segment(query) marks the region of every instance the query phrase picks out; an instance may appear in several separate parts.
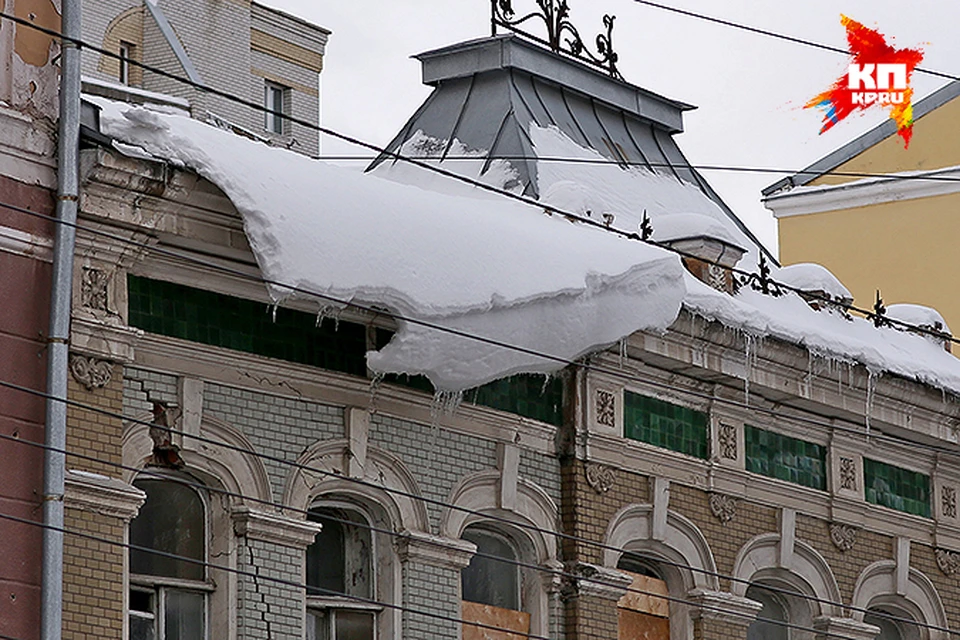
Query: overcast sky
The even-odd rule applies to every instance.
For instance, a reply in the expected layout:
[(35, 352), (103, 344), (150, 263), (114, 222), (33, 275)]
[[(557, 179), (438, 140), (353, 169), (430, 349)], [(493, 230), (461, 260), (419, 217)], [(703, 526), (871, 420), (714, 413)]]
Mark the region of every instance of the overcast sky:
[[(619, 67), (628, 82), (699, 107), (685, 115), (685, 132), (677, 138), (692, 164), (765, 167), (797, 171), (884, 120), (887, 113), (876, 108), (819, 136), (821, 112), (800, 107), (845, 72), (848, 61), (845, 56), (701, 21), (626, 0), (569, 0), (573, 20), (587, 43), (602, 30), (602, 14), (617, 15), (614, 43), (620, 57)], [(322, 74), (324, 125), (383, 146), (391, 139), (430, 92), (420, 82), (420, 66), (410, 55), (489, 34), (489, 1), (478, 0), (260, 0), (332, 30)], [(924, 67), (960, 77), (960, 41), (955, 32), (960, 21), (960, 3), (955, 0), (800, 0), (659, 0), (665, 4), (846, 49), (840, 12), (883, 32), (896, 47), (922, 47), (925, 52)], [(776, 224), (760, 202), (760, 190), (783, 175), (703, 171), (709, 181), (766, 245), (776, 252)], [(948, 81), (917, 73), (914, 81), (916, 96), (923, 97)], [(324, 154), (364, 153), (334, 140), (323, 140)], [(535, 7), (535, 0), (513, 0), (518, 13)]]

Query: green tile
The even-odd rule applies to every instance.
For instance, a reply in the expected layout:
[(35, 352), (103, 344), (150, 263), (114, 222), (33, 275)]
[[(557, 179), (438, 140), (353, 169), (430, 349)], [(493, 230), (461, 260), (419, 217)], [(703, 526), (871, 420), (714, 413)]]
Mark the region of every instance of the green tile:
[(629, 392), (624, 393), (624, 437), (703, 459), (708, 458), (707, 431), (707, 414), (660, 400)]
[(825, 460), (826, 456), (826, 448), (820, 445), (751, 426), (745, 424), (744, 432), (746, 469), (751, 472), (821, 490), (826, 490)]
[(868, 502), (927, 518), (931, 517), (930, 494), (930, 479), (927, 475), (869, 459), (863, 458), (865, 496)]

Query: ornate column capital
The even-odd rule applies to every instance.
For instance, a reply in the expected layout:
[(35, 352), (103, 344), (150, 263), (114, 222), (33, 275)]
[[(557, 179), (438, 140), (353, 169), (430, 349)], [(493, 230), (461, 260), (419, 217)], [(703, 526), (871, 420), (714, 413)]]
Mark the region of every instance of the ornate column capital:
[(710, 591), (702, 589), (694, 589), (688, 593), (688, 600), (700, 607), (696, 613), (700, 619), (723, 622), (729, 624), (746, 627), (752, 623), (762, 608), (762, 604), (748, 598), (721, 591)]
[(813, 619), (813, 625), (817, 633), (816, 640), (828, 640), (832, 638), (845, 638), (851, 640), (874, 640), (880, 631), (878, 627), (850, 618), (822, 616)]
[(65, 489), (64, 502), (66, 507), (95, 512), (105, 516), (113, 517), (128, 521), (135, 517), (146, 498), (146, 493), (121, 480), (83, 471), (67, 470), (65, 478)]

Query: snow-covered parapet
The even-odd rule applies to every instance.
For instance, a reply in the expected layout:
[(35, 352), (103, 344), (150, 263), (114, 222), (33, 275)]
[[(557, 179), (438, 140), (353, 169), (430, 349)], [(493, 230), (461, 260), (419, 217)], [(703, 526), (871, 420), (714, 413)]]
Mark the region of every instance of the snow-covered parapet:
[(949, 338), (952, 334), (943, 317), (937, 310), (930, 307), (914, 304), (900, 303), (902, 304), (893, 304), (887, 307), (887, 317), (909, 325), (917, 327), (923, 331), (918, 332), (927, 339), (943, 347), (949, 351), (951, 342)]
[[(676, 320), (685, 291), (679, 258), (663, 250), (543, 213), (543, 209), (476, 191), (440, 193), (323, 163), (282, 149), (271, 148), (184, 117), (101, 101), (103, 133), (140, 147), (157, 157), (192, 169), (221, 188), (241, 213), (249, 242), (265, 279), (298, 287), (298, 292), (276, 285), (267, 285), (273, 298), (322, 296), (317, 307), (356, 303), (386, 308), (402, 317), (395, 337), (381, 351), (368, 353), (368, 365), (376, 372), (426, 374), (438, 390), (456, 392), (520, 372), (549, 373), (562, 369), (567, 362), (614, 343), (639, 330), (664, 331)], [(493, 343), (504, 343), (522, 348), (512, 349)]]
[(820, 309), (832, 302), (837, 304), (837, 308), (842, 310), (853, 302), (853, 296), (847, 288), (824, 266), (813, 263), (800, 263), (784, 267), (775, 273), (774, 278), (778, 281), (799, 291), (801, 296), (815, 309)]

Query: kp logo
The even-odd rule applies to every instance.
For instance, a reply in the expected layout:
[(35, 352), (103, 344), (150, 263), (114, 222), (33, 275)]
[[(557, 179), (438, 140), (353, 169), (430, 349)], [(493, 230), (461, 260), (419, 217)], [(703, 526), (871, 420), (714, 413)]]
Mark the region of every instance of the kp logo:
[(883, 35), (845, 16), (841, 16), (841, 22), (846, 29), (850, 52), (853, 59), (846, 75), (837, 80), (832, 87), (805, 104), (805, 108), (819, 107), (825, 111), (821, 134), (831, 128), (856, 110), (879, 106), (890, 108), (890, 117), (897, 122), (898, 131), (907, 149), (912, 135), (912, 90), (910, 82), (914, 69), (923, 60), (923, 52), (919, 49), (896, 49), (887, 44)]

